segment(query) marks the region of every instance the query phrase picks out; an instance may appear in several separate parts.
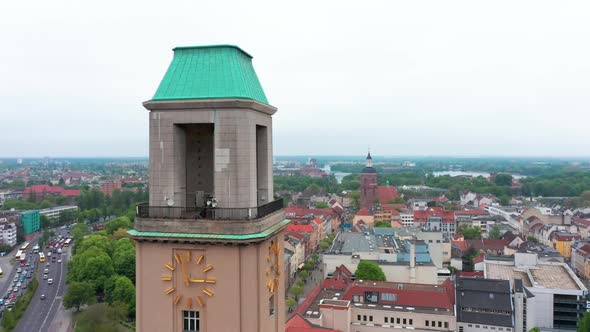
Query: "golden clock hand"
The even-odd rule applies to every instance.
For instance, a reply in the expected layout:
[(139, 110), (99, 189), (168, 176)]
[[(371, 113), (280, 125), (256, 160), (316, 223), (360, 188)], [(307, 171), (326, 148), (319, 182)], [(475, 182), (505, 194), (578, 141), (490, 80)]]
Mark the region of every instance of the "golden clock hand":
[(184, 277), (183, 278), (184, 282), (186, 286), (189, 286), (188, 274), (186, 271), (186, 266), (182, 255), (179, 255), (180, 262)]

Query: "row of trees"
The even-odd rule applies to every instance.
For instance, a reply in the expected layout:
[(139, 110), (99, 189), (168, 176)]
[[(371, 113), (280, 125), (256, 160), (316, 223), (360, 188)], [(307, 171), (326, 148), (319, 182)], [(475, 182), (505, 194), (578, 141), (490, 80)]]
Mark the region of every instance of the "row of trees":
[(75, 308), (79, 310), (81, 306), (94, 303), (97, 299), (106, 301), (110, 305), (126, 312), (129, 319), (134, 319), (135, 315), (135, 249), (133, 241), (126, 236), (126, 230), (132, 228), (132, 222), (126, 217), (119, 217), (107, 223), (104, 230), (90, 234), (90, 230), (87, 225), (80, 223), (73, 227), (71, 234), (74, 239), (74, 257), (68, 261), (68, 289), (64, 299), (64, 307), (69, 308)]
[(293, 310), (297, 304), (297, 300), (304, 292), (303, 288), (306, 283), (310, 277), (313, 271), (319, 263), (319, 254), (312, 254), (308, 260), (304, 264), (302, 270), (298, 272), (297, 279), (295, 283), (288, 291), (291, 296), (286, 301), (286, 305), (290, 312)]

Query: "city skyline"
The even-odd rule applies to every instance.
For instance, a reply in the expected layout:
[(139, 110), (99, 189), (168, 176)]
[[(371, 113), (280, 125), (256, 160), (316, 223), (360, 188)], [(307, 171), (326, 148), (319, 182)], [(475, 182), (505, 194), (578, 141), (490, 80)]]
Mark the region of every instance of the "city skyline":
[[(590, 5), (581, 1), (557, 5), (547, 2), (495, 3), (493, 7), (469, 2), (454, 2), (421, 4), (377, 2), (363, 8), (346, 3), (325, 2), (320, 4), (302, 3), (288, 7), (270, 3), (203, 3), (179, 2), (175, 8), (147, 2), (108, 3), (93, 7), (72, 6), (63, 0), (51, 4), (9, 3), (0, 15), (3, 39), (9, 50), (0, 55), (0, 69), (4, 79), (0, 83), (0, 96), (4, 102), (0, 130), (4, 139), (0, 157), (148, 157), (147, 113), (140, 104), (151, 98), (166, 66), (153, 64), (170, 63), (174, 46), (234, 43), (254, 56), (253, 62), (271, 104), (281, 110), (275, 118), (275, 156), (362, 154), (369, 146), (380, 155), (409, 156), (555, 156), (588, 156), (584, 125), (589, 121), (590, 47), (580, 42), (590, 31), (590, 23), (583, 17)], [(208, 13), (195, 20), (194, 13)]]

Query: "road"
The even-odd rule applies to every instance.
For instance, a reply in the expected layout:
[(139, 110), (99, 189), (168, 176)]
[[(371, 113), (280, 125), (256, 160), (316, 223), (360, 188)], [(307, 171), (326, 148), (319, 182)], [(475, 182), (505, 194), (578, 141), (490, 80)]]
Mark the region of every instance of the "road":
[[(34, 296), (25, 313), (20, 320), (14, 332), (28, 332), (33, 331), (48, 332), (58, 309), (62, 304), (63, 296), (66, 288), (65, 284), (67, 269), (67, 260), (70, 254), (70, 248), (63, 248), (63, 252), (61, 255), (56, 253), (51, 255), (57, 255), (57, 260), (48, 259), (50, 265), (46, 267), (46, 263), (39, 263), (38, 270), (36, 277), (39, 282), (39, 286)], [(47, 280), (43, 279), (44, 269), (48, 269), (49, 271)], [(50, 286), (47, 281), (51, 277), (54, 283)], [(43, 300), (40, 298), (43, 293), (47, 298)], [(63, 263), (56, 263), (60, 258)], [(35, 256), (38, 261), (38, 255)]]

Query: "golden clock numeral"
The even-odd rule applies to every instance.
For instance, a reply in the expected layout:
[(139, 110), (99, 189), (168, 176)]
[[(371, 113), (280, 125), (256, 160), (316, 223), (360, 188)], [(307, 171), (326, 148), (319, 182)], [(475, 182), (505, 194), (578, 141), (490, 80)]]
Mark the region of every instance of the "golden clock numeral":
[(193, 278), (189, 279), (191, 281), (189, 282), (196, 283), (204, 283), (205, 281), (205, 279), (200, 279)]
[(181, 259), (178, 254), (175, 254), (174, 256), (177, 263), (178, 264), (182, 263), (181, 262)]
[(190, 310), (192, 307), (192, 298), (188, 297), (190, 298), (187, 298), (187, 306)]
[(175, 304), (173, 305), (177, 305), (181, 299), (183, 297), (179, 295), (177, 296), (176, 296), (173, 303)]
[(198, 265), (200, 264), (204, 257), (204, 255), (200, 255), (197, 260), (196, 263)]
[(175, 288), (171, 287), (172, 288), (167, 289), (165, 292), (166, 296), (167, 295), (175, 291)]
[(203, 272), (206, 272), (211, 270), (215, 267), (212, 265), (207, 265), (203, 270)]
[(216, 282), (216, 278), (204, 279), (191, 278), (189, 279), (191, 283), (208, 283), (215, 284)]
[(172, 280), (172, 276), (162, 276), (161, 280), (164, 281), (170, 281)]
[(186, 254), (186, 260), (189, 264), (190, 262), (191, 252), (189, 251), (187, 251)]
[(204, 302), (201, 296), (197, 296), (196, 299), (196, 300), (200, 307), (204, 307)]
[(167, 263), (163, 265), (171, 271), (174, 271), (175, 269), (173, 265), (169, 263)]
[(202, 290), (203, 293), (210, 297), (211, 297), (215, 294), (214, 293), (213, 291), (206, 288)]
[(211, 278), (209, 279), (205, 279), (205, 283), (215, 284), (216, 283), (216, 279), (215, 278)]

